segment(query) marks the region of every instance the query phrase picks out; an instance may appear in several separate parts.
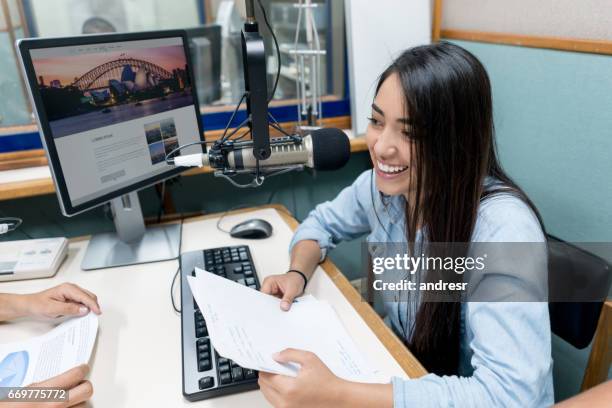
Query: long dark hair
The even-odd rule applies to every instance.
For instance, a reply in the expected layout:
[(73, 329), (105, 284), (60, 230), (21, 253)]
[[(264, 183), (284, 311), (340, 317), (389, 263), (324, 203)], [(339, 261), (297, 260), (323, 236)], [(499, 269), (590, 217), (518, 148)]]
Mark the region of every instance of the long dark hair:
[[(497, 158), (494, 134), (492, 99), (490, 81), (485, 69), (475, 56), (457, 45), (442, 42), (436, 44), (412, 48), (400, 55), (381, 75), (376, 89), (377, 93), (385, 80), (394, 73), (398, 75), (405, 98), (406, 116), (409, 120), (412, 155), (412, 161), (416, 160), (416, 173), (413, 177), (414, 189), (413, 202), (406, 206), (406, 220), (407, 242), (414, 243), (419, 225), (426, 240), (433, 243), (467, 243), (471, 240), (479, 206), (484, 199), (503, 192), (514, 194), (528, 204), (542, 223), (538, 211), (528, 197), (504, 171)], [(460, 302), (431, 302), (424, 298), (417, 311), (411, 338), (405, 340), (407, 345), (428, 371), (441, 375), (457, 374), (459, 353)], [(484, 182), (488, 175), (498, 182), (495, 189), (484, 189)]]

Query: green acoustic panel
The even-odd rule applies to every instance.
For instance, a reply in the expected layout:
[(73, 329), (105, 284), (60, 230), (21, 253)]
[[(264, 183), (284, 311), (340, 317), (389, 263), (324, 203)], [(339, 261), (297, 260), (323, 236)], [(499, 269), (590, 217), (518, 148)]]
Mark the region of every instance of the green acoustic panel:
[(568, 241), (612, 241), (612, 57), (608, 56), (469, 42), (455, 41), (472, 52), (483, 62), (491, 78), (493, 90), (495, 121), (499, 150), (503, 165), (528, 193), (540, 210), (550, 233)]

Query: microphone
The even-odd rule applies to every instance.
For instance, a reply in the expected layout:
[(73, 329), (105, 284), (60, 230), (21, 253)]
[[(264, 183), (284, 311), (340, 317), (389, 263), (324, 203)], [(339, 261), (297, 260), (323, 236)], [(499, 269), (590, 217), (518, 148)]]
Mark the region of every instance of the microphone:
[[(268, 168), (279, 168), (295, 166), (304, 166), (312, 169), (325, 171), (341, 169), (350, 159), (350, 145), (349, 140), (345, 133), (339, 129), (331, 128), (322, 128), (300, 139), (289, 137), (276, 138), (270, 139), (271, 154), (268, 159), (259, 161), (259, 167), (263, 169)], [(208, 153), (177, 156), (173, 160), (176, 166), (189, 167), (195, 166), (199, 167), (206, 166), (221, 170), (257, 170), (257, 161), (253, 153), (253, 145), (251, 141), (229, 144), (228, 152), (223, 152), (224, 146), (211, 148)]]

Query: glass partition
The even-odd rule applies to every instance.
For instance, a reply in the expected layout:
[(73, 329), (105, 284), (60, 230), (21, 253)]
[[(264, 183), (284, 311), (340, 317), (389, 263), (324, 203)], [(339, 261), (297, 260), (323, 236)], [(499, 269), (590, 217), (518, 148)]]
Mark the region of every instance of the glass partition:
[[(240, 33), (245, 20), (245, 0), (0, 0), (0, 95), (0, 135), (18, 136), (22, 131), (31, 134), (37, 132), (14, 46), (15, 40), (24, 37), (46, 37), (69, 36), (91, 33), (144, 31), (166, 29), (188, 29), (202, 114), (216, 114), (232, 110), (244, 92)], [(320, 54), (316, 89), (324, 102), (343, 100), (345, 93), (344, 0), (260, 0), (278, 40), (281, 66), (278, 84), (272, 106), (298, 106), (298, 97), (310, 97), (315, 86), (309, 83), (309, 74), (314, 67), (309, 61), (300, 60), (300, 52), (308, 47), (315, 37)], [(265, 24), (258, 0), (254, 0), (261, 33), (265, 39), (268, 71), (268, 83), (270, 90), (276, 80), (278, 63), (274, 41)], [(223, 117), (218, 116), (204, 122), (217, 128)], [(299, 22), (298, 16), (305, 3), (313, 3)], [(11, 149), (2, 146), (4, 138), (0, 138), (0, 153)], [(306, 27), (305, 20), (311, 21), (311, 31)], [(299, 83), (299, 73), (306, 73)]]

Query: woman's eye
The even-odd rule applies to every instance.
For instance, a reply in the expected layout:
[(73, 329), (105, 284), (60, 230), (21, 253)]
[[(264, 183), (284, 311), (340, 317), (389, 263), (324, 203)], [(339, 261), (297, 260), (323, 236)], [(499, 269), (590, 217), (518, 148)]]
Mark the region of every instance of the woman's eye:
[(381, 122), (375, 118), (371, 117), (368, 118), (368, 119), (371, 124), (372, 125), (376, 127), (377, 127), (381, 126)]

